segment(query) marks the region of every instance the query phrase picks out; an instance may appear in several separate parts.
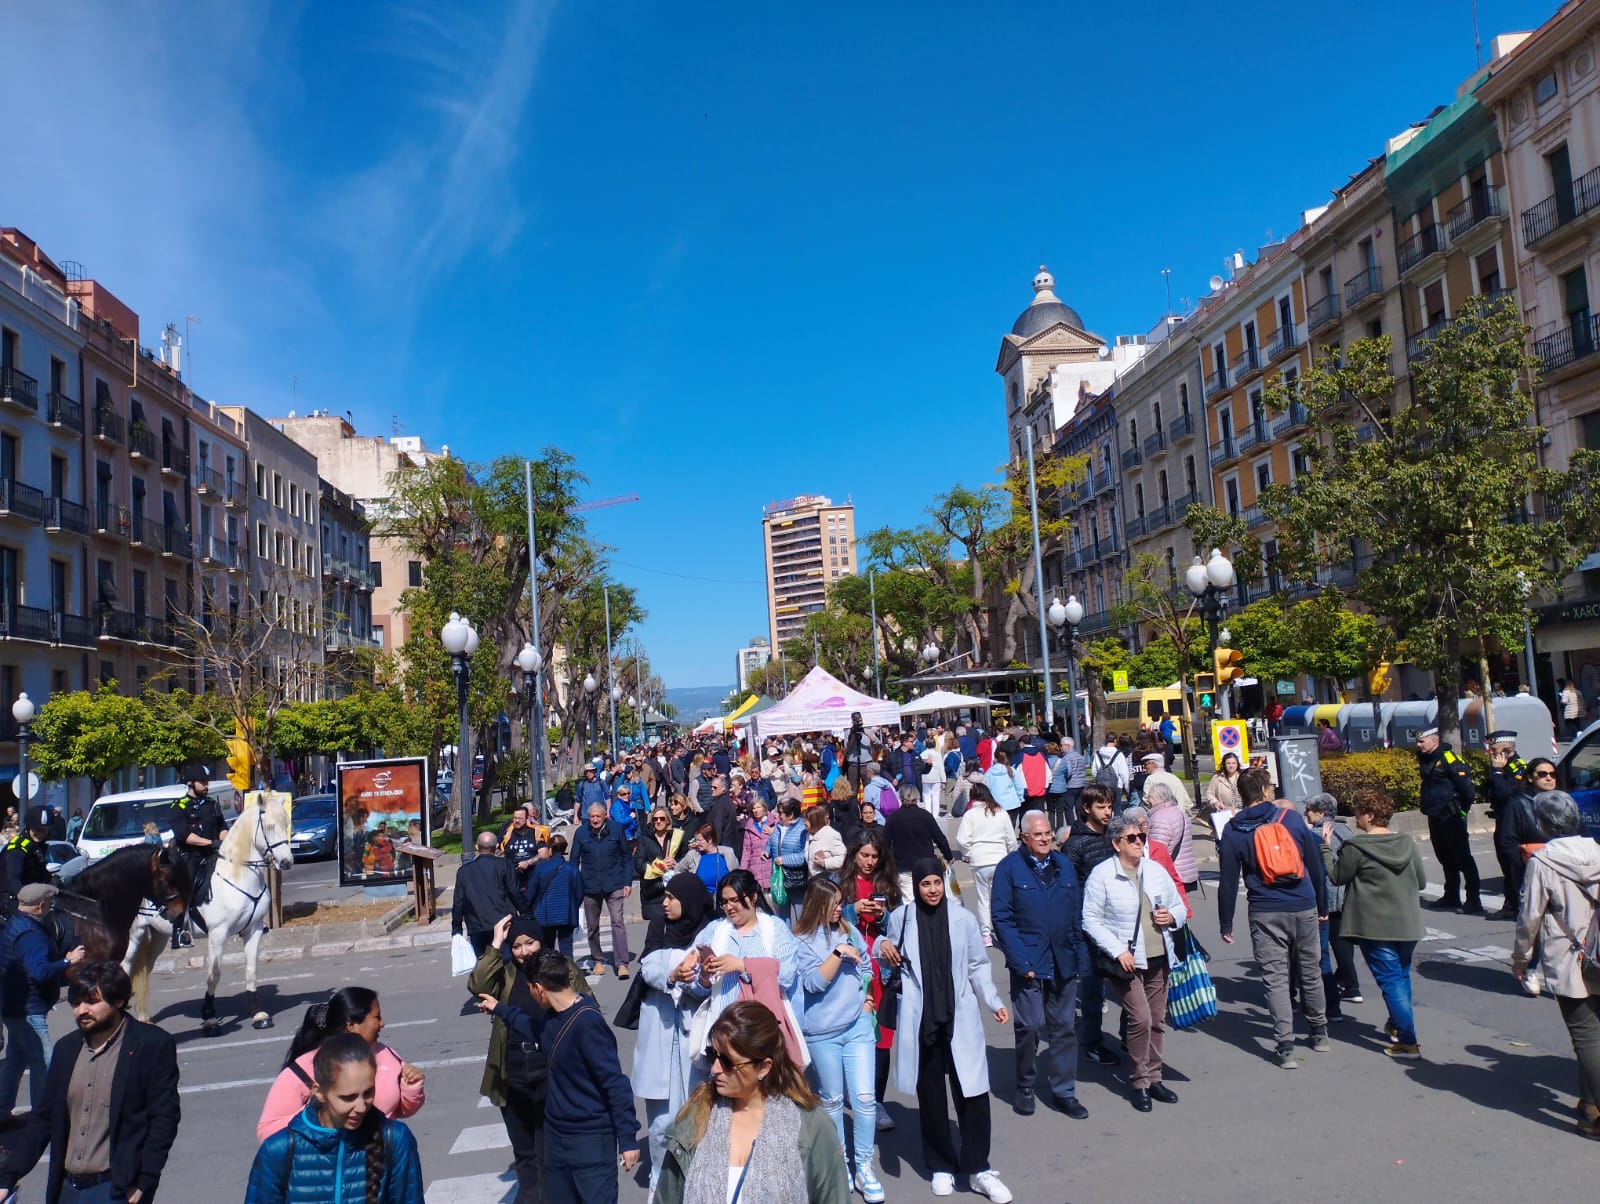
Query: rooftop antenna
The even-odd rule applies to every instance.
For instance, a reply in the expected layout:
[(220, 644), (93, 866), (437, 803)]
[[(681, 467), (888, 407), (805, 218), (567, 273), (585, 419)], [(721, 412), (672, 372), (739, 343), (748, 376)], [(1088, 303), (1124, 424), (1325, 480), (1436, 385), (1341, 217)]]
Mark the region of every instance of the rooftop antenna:
[(292, 403), (297, 407), (297, 393), (298, 377), (295, 373), (292, 377)]
[(1483, 56), (1478, 17), (1478, 6), (1476, 0), (1473, 0), (1471, 7), (1476, 63), (1478, 68), (1483, 67)]
[(187, 360), (188, 382), (192, 391), (193, 383), (192, 326), (200, 323), (200, 319), (195, 315), (187, 314), (185, 318), (184, 344)]
[(1171, 282), (1170, 283), (1171, 269), (1167, 268), (1160, 271), (1164, 278), (1166, 289), (1166, 314), (1169, 318), (1173, 315), (1172, 305)]

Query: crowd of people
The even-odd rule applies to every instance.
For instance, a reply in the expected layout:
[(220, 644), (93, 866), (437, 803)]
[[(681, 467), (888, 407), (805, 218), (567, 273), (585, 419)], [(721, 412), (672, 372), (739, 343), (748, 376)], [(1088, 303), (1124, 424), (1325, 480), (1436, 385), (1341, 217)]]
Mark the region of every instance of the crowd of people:
[[(967, 729), (870, 735), (857, 721), (846, 736), (815, 735), (745, 753), (717, 742), (657, 746), (584, 772), (580, 822), (569, 841), (523, 809), (501, 830), (480, 832), (456, 879), (451, 926), (471, 947), (463, 1012), (490, 1018), (480, 1091), (502, 1113), (521, 1203), (600, 1204), (617, 1199), (617, 1168), (641, 1174), (658, 1204), (884, 1201), (877, 1142), (897, 1121), (884, 1102), (889, 1084), (914, 1101), (922, 1166), (937, 1197), (965, 1187), (995, 1202), (1014, 1198), (994, 1161), (988, 1021), (1013, 1028), (1013, 1112), (1026, 1118), (1042, 1105), (1075, 1122), (1090, 1116), (1077, 1088), (1080, 1062), (1123, 1067), (1128, 1105), (1141, 1114), (1180, 1103), (1165, 1074), (1165, 1034), (1216, 1013), (1204, 950), (1189, 928), (1200, 893), (1195, 826), (1217, 832), (1216, 910), (1223, 942), (1233, 943), (1239, 899), (1272, 1025), (1268, 1057), (1285, 1070), (1332, 1049), (1328, 1030), (1361, 995), (1358, 955), (1385, 1005), (1388, 1058), (1408, 1063), (1424, 1056), (1410, 986), (1426, 881), (1417, 842), (1392, 826), (1395, 802), (1379, 788), (1285, 802), (1266, 768), (1225, 762), (1195, 808), (1160, 750), (1108, 746), (1083, 757), (1065, 737)], [(50, 1201), (142, 1201), (154, 1195), (178, 1126), (177, 1062), (172, 1037), (125, 1014), (131, 987), (119, 966), (91, 960), (52, 919), (54, 885), (26, 883), (0, 936), (0, 1006), (9, 1046), (0, 1075), (1, 1122), (29, 1070), (32, 1111), (0, 1129), (0, 1202), (48, 1151)], [(376, 989), (349, 984), (307, 1010), (262, 1105), (247, 1202), (409, 1203), (423, 1198), (421, 1158), (406, 1121), (426, 1106), (426, 1074), (381, 1039), (386, 1021)], [(1600, 849), (1546, 759), (1518, 760), (1511, 732), (1491, 734), (1490, 792), (1509, 911), (1518, 919), (1512, 969), (1527, 992), (1554, 994), (1577, 1056), (1578, 1134), (1600, 1140)], [(1447, 879), (1440, 905), (1481, 912), (1475, 868), (1454, 857), (1473, 783), (1429, 731), (1419, 743), (1423, 809)], [(77, 1029), (49, 1049), (47, 1014), (65, 989)], [(622, 1004), (608, 1020), (591, 983), (609, 971), (628, 984)], [(647, 921), (637, 958), (625, 930), (631, 906)], [(1119, 1001), (1119, 1041), (1102, 1024), (1107, 990)], [(970, 899), (951, 868), (961, 857), (971, 865)], [(621, 1053), (615, 1030), (636, 1030), (630, 1059)]]

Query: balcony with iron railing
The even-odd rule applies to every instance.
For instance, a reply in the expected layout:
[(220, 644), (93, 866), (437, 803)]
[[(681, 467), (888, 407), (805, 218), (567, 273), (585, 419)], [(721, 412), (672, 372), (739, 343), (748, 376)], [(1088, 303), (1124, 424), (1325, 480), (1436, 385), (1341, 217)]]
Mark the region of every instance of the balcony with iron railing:
[(1209, 399), (1227, 388), (1228, 384), (1225, 372), (1219, 370), (1205, 376), (1203, 386), (1204, 398)]
[(1112, 625), (1111, 613), (1107, 611), (1097, 611), (1086, 614), (1083, 620), (1078, 626), (1080, 635), (1094, 634), (1109, 629)]
[(1232, 436), (1211, 445), (1209, 452), (1209, 462), (1211, 467), (1215, 467), (1235, 459), (1239, 453)]
[(1547, 198), (1520, 214), (1524, 244), (1531, 248), (1561, 230), (1588, 224), (1584, 220), (1600, 208), (1600, 168), (1596, 168), (1573, 181), (1570, 188)]
[(190, 470), (191, 457), (187, 449), (172, 441), (163, 439), (161, 469), (164, 474), (187, 477)]
[(141, 347), (139, 351), (140, 360), (137, 370), (139, 387), (145, 391), (152, 391), (177, 404), (183, 404), (183, 387), (177, 376), (148, 349)]
[(1267, 442), (1268, 437), (1264, 421), (1250, 424), (1235, 432), (1234, 439), (1238, 454), (1242, 455), (1258, 445)]
[(1345, 307), (1347, 311), (1355, 309), (1380, 296), (1382, 292), (1382, 275), (1380, 267), (1373, 265), (1362, 270), (1345, 283)]
[(43, 525), (48, 532), (69, 532), (81, 535), (89, 534), (90, 527), (90, 516), (87, 507), (80, 504), (61, 497), (50, 497), (46, 501)]
[(153, 461), (156, 457), (157, 440), (155, 434), (147, 425), (140, 421), (134, 421), (128, 428), (128, 444), (130, 455), (135, 459), (147, 459)]
[(1468, 198), (1450, 210), (1445, 219), (1445, 227), (1450, 241), (1457, 241), (1474, 228), (1486, 222), (1503, 220), (1507, 213), (1504, 188), (1494, 188), (1475, 192)]
[(225, 568), (231, 572), (243, 572), (247, 567), (248, 550), (245, 545), (230, 542), (226, 547), (223, 563)]
[(119, 539), (127, 539), (131, 531), (131, 518), (127, 508), (102, 501), (96, 504), (94, 518), (94, 533)]
[(1192, 436), (1194, 432), (1194, 423), (1191, 414), (1181, 414), (1169, 424), (1167, 431), (1168, 441), (1173, 444)]
[(1533, 352), (1540, 360), (1543, 373), (1547, 376), (1593, 356), (1600, 347), (1600, 317), (1585, 310), (1548, 325), (1536, 332), (1533, 344)]
[(1147, 519), (1145, 515), (1138, 515), (1126, 520), (1124, 527), (1125, 537), (1131, 541), (1144, 537), (1147, 531)]
[(1404, 276), (1436, 255), (1443, 253), (1447, 245), (1447, 240), (1441, 227), (1437, 225), (1428, 225), (1399, 243), (1396, 248), (1397, 266), (1400, 274)]
[(1150, 534), (1154, 534), (1173, 525), (1170, 505), (1164, 505), (1151, 510), (1147, 516), (1147, 529)]
[(1145, 437), (1143, 447), (1145, 458), (1149, 459), (1165, 452), (1166, 448), (1166, 436), (1164, 432), (1159, 430)]
[(243, 508), (247, 502), (247, 496), (246, 487), (243, 481), (236, 479), (230, 479), (225, 482), (223, 497), (223, 501), (226, 508), (233, 509)]
[(1142, 456), (1139, 447), (1131, 447), (1123, 450), (1120, 459), (1121, 468), (1125, 471), (1138, 466), (1142, 463)]
[(1307, 312), (1307, 331), (1314, 331), (1338, 318), (1340, 309), (1337, 293), (1330, 292), (1311, 304)]
[(1293, 323), (1287, 323), (1276, 332), (1268, 343), (1267, 354), (1268, 361), (1274, 361), (1287, 354), (1298, 346), (1299, 341), (1297, 329)]
[(1424, 357), (1432, 340), (1441, 332), (1452, 324), (1452, 319), (1444, 316), (1436, 319), (1423, 329), (1407, 339), (1406, 348), (1408, 362), (1414, 362)]
[(54, 427), (70, 430), (81, 435), (84, 431), (84, 411), (81, 403), (58, 392), (49, 392), (47, 400), (47, 422)]
[(224, 491), (224, 481), (221, 473), (205, 465), (201, 465), (196, 469), (194, 477), (194, 487), (197, 495), (211, 499), (221, 497)]
[(52, 643), (52, 625), (50, 612), (44, 609), (22, 605), (14, 602), (0, 602), (0, 639), (24, 640), (42, 643)]
[(1232, 359), (1231, 366), (1231, 379), (1235, 385), (1241, 383), (1249, 376), (1259, 371), (1262, 366), (1260, 354), (1257, 348), (1253, 346), (1247, 346), (1243, 351)]
[(1178, 525), (1184, 521), (1191, 506), (1199, 502), (1199, 496), (1197, 491), (1192, 490), (1173, 499), (1170, 505), (1173, 524)]
[(11, 478), (0, 478), (0, 518), (14, 518), (29, 523), (38, 523), (43, 520), (45, 508), (45, 497), (42, 491)]
[(96, 641), (92, 622), (87, 616), (57, 612), (52, 615), (52, 635), (54, 643), (85, 647), (93, 647)]
[(1308, 418), (1308, 410), (1304, 403), (1296, 401), (1291, 403), (1287, 409), (1275, 418), (1272, 428), (1274, 438), (1279, 438), (1298, 427), (1306, 425)]
[(33, 413), (38, 412), (38, 381), (13, 367), (0, 368), (0, 402)]
[(136, 515), (131, 519), (130, 541), (134, 546), (154, 550), (160, 550), (164, 544), (164, 529), (161, 523), (150, 518)]
[(1256, 506), (1246, 509), (1243, 516), (1248, 529), (1253, 530), (1265, 525), (1271, 520), (1261, 507)]
[(94, 411), (94, 436), (97, 440), (121, 446), (125, 441), (124, 424), (122, 418), (107, 404), (97, 404)]
[(206, 536), (202, 535), (197, 542), (198, 557), (202, 565), (209, 567), (221, 566), (227, 563), (229, 547), (225, 539), (214, 536)]
[(1114, 481), (1114, 475), (1110, 469), (1106, 468), (1094, 476), (1096, 493), (1103, 492), (1112, 488)]

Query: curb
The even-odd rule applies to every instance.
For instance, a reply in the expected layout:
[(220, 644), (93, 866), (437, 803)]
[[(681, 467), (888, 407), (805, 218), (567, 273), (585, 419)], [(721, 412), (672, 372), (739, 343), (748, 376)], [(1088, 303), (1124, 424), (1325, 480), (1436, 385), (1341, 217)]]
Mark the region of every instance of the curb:
[[(344, 933), (307, 929), (309, 936), (274, 941), (273, 937), (295, 932), (292, 928), (267, 933), (259, 954), (259, 962), (269, 963), (411, 948), (421, 949), (447, 946), (451, 938), (448, 919), (441, 916), (425, 928), (412, 927), (411, 931), (374, 935), (364, 929), (382, 922), (365, 922), (359, 925), (326, 925), (326, 929), (348, 928), (355, 931)], [(186, 969), (204, 969), (208, 963), (206, 955), (186, 952), (165, 954), (156, 961), (154, 973), (174, 973)], [(220, 963), (227, 967), (243, 965), (247, 957), (242, 950), (224, 952)]]

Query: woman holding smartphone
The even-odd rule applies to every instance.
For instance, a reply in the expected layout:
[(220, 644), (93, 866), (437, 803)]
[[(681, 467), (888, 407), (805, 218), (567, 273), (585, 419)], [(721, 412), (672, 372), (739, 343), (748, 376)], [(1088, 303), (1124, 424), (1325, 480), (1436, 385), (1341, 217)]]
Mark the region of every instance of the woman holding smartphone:
[[(844, 917), (858, 929), (871, 948), (874, 941), (883, 934), (885, 918), (902, 902), (895, 866), (886, 839), (879, 830), (866, 831), (847, 853), (840, 886)], [(884, 1103), (891, 1061), (890, 1054), (895, 1038), (895, 1007), (882, 1008), (884, 983), (891, 969), (874, 957), (871, 961), (870, 997), (877, 1028), (874, 1077), (874, 1096), (877, 1107), (875, 1124), (879, 1131), (891, 1130), (895, 1125)]]

